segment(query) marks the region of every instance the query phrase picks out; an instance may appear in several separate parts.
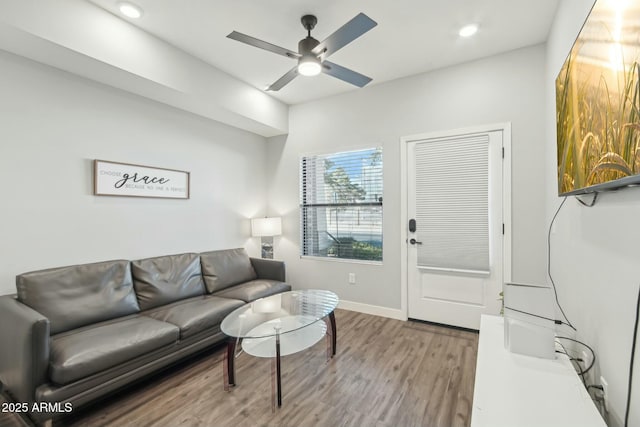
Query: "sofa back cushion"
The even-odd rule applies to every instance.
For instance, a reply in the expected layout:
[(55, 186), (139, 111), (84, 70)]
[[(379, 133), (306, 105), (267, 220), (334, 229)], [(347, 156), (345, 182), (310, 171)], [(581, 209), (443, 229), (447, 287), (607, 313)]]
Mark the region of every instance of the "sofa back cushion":
[(115, 260), (104, 262), (56, 268), (26, 273), (17, 276), (16, 280), (18, 300), (49, 318), (51, 335), (86, 325), (138, 312), (140, 310), (134, 293), (129, 260)]
[(242, 248), (213, 251), (200, 254), (203, 276), (208, 293), (212, 293), (234, 285), (256, 279), (257, 276), (246, 251)]
[(171, 255), (132, 261), (132, 274), (139, 305), (142, 310), (148, 309), (180, 300), (204, 294), (204, 290), (199, 255), (195, 253), (187, 253), (176, 255)]

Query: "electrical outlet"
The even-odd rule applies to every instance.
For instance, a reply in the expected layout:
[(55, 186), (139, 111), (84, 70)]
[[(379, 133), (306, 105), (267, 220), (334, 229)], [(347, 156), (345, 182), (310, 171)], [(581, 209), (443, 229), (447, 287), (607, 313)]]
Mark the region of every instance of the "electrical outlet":
[(609, 398), (608, 391), (608, 384), (606, 380), (605, 380), (603, 376), (601, 376), (600, 379), (600, 383), (603, 388), (603, 401), (605, 409), (608, 413), (609, 408), (608, 407)]
[(348, 283), (351, 284), (355, 284), (356, 282), (356, 277), (355, 273), (349, 273), (348, 278)]

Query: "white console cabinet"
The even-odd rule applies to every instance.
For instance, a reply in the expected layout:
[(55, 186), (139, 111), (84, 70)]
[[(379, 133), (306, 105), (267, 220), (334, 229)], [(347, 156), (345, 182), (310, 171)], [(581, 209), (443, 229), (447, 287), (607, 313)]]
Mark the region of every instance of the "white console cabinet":
[(471, 423), (471, 427), (569, 427), (573, 426), (588, 427), (606, 427), (605, 423), (567, 357), (561, 354), (554, 360), (537, 358), (508, 352), (504, 347), (504, 326), (502, 317), (483, 315), (481, 321)]

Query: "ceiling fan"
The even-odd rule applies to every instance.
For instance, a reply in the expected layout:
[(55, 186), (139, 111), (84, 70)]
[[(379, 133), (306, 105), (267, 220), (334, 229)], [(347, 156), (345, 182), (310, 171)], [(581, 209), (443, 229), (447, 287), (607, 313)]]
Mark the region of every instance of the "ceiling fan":
[(311, 36), (311, 31), (317, 23), (317, 18), (313, 15), (303, 15), (300, 22), (309, 34), (298, 43), (298, 53), (235, 31), (231, 32), (227, 37), (259, 48), (297, 60), (298, 64), (267, 88), (268, 91), (278, 91), (292, 80), (299, 74), (305, 76), (313, 76), (322, 72), (356, 86), (363, 87), (373, 79), (366, 76), (326, 60), (331, 55), (376, 26), (376, 22), (363, 13), (360, 13), (324, 40), (320, 42)]

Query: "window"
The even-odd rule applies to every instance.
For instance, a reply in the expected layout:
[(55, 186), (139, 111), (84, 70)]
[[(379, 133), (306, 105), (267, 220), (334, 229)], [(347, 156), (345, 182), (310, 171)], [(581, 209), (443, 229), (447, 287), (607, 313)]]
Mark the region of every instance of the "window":
[(301, 255), (308, 256), (372, 261), (382, 261), (382, 219), (383, 189), (382, 173), (383, 165), (381, 148), (369, 149), (305, 157), (301, 159), (300, 207), (301, 211)]

